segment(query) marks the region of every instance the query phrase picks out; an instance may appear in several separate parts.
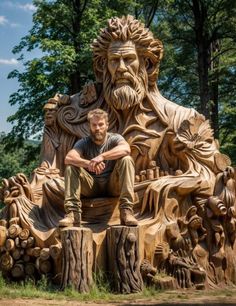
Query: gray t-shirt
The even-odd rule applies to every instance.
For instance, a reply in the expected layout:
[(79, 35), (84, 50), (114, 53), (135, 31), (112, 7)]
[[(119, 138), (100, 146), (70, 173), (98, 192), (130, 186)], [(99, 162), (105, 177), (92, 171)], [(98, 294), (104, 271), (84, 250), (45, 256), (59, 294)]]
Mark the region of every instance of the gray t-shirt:
[[(124, 140), (124, 139), (120, 134), (112, 133), (107, 133), (107, 139), (102, 145), (98, 145), (91, 140), (90, 136), (81, 139), (76, 142), (74, 146), (74, 149), (78, 150), (81, 156), (86, 159), (89, 160), (103, 153), (104, 152), (108, 151), (117, 146), (120, 141)], [(108, 178), (112, 171), (113, 171), (115, 164), (116, 160), (108, 160), (104, 161), (105, 164), (105, 168), (101, 174), (97, 175), (93, 172), (89, 172), (92, 176), (97, 178), (104, 179)]]

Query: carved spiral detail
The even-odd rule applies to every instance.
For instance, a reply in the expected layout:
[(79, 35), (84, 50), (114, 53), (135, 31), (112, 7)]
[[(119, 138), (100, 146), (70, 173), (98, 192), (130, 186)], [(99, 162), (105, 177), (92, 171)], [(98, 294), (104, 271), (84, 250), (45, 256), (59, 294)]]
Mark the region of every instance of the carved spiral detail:
[(66, 125), (68, 123), (72, 124), (77, 122), (79, 115), (79, 111), (73, 106), (69, 105), (62, 108), (58, 111), (58, 121), (64, 125)]

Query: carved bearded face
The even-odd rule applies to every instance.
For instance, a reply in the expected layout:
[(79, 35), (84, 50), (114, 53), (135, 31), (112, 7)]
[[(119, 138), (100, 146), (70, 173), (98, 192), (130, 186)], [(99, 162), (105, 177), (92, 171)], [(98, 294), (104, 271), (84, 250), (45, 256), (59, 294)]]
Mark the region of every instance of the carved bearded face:
[(145, 84), (147, 84), (147, 75), (145, 67), (141, 67), (140, 61), (134, 43), (131, 41), (121, 42), (123, 41), (115, 41), (110, 44), (108, 50), (108, 54), (107, 69), (104, 70), (104, 92), (107, 103), (111, 104), (115, 109), (120, 110), (125, 110), (131, 107), (140, 103), (143, 99), (145, 95)]
[(45, 112), (44, 119), (45, 126), (50, 127), (51, 127), (55, 124), (56, 120), (56, 112), (57, 110), (55, 109), (45, 108)]

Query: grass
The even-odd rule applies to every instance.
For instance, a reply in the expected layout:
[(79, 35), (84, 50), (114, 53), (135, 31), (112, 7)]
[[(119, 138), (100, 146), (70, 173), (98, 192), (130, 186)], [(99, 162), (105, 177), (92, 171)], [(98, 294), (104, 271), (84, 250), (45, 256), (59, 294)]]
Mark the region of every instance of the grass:
[(156, 295), (158, 291), (152, 288), (148, 289), (145, 288), (142, 293), (131, 294), (129, 295), (115, 294), (111, 292), (110, 285), (106, 279), (100, 276), (97, 276), (91, 289), (89, 293), (80, 293), (72, 288), (68, 288), (64, 291), (60, 291), (58, 286), (52, 285), (47, 283), (47, 279), (45, 277), (43, 278), (35, 284), (34, 282), (29, 280), (26, 282), (7, 282), (0, 274), (0, 297), (3, 298), (15, 299), (16, 298), (39, 298), (43, 299), (66, 300), (93, 301), (112, 301), (129, 300), (152, 297), (155, 291)]
[(141, 293), (136, 293), (127, 295), (123, 294), (115, 294), (111, 292), (110, 285), (108, 281), (101, 275), (96, 278), (94, 284), (89, 293), (84, 293), (82, 294), (72, 288), (68, 288), (64, 291), (60, 291), (58, 287), (48, 284), (46, 278), (43, 278), (35, 284), (34, 281), (7, 283), (1, 275), (0, 278), (0, 297), (10, 299), (23, 298), (34, 299), (38, 298), (48, 300), (68, 300), (75, 301), (112, 302), (143, 300), (155, 299), (163, 302), (177, 300), (181, 301), (194, 298), (202, 298), (203, 296), (210, 300), (217, 297), (222, 298), (226, 297), (231, 298), (236, 297), (236, 288), (230, 288), (218, 290), (204, 291), (185, 290), (175, 291), (161, 291), (151, 287), (145, 287)]

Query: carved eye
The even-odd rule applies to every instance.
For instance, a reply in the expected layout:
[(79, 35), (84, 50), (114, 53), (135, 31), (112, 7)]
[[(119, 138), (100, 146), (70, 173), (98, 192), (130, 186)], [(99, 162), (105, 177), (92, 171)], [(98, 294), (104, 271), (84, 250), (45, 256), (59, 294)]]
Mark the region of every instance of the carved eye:
[(124, 59), (125, 63), (132, 63), (135, 59), (132, 57), (128, 57)]

